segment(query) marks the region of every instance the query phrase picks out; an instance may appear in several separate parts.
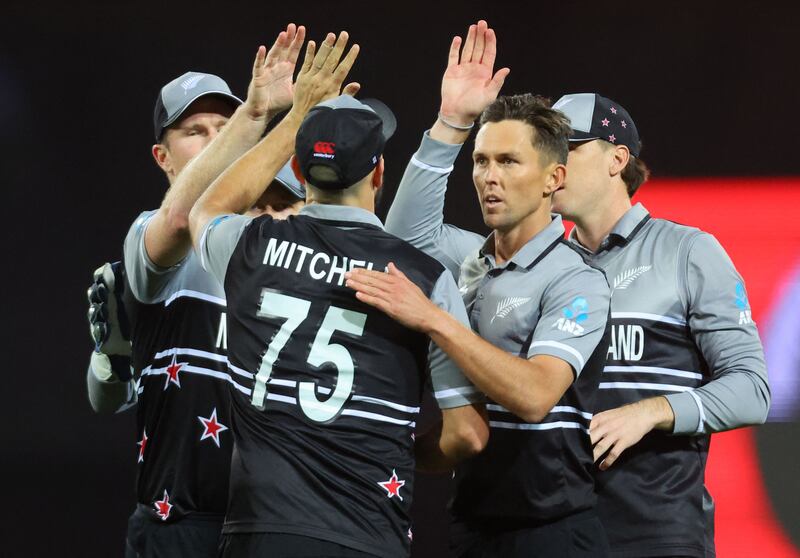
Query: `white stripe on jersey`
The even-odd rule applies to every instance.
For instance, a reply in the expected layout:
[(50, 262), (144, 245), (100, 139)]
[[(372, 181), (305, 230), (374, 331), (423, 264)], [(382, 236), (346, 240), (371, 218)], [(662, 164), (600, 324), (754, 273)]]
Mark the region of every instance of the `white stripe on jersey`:
[(463, 386), (465, 387), (452, 388), (444, 390), (436, 391), (434, 393), (435, 398), (438, 400), (457, 395), (470, 395), (475, 394), (480, 392), (475, 387), (469, 386)]
[(599, 385), (599, 389), (636, 389), (662, 391), (673, 391), (678, 392), (691, 391), (696, 388), (686, 386), (652, 383), (628, 382), (601, 382)]
[(171, 356), (174, 354), (181, 355), (194, 356), (220, 362), (227, 363), (227, 357), (224, 355), (212, 352), (189, 348), (170, 348), (155, 354), (154, 359), (157, 359)]
[(703, 434), (705, 431), (705, 423), (706, 419), (704, 411), (704, 407), (700, 398), (694, 391), (687, 392), (692, 396), (699, 409), (699, 417), (698, 426), (695, 432), (697, 434)]
[(588, 434), (589, 430), (585, 426), (575, 422), (561, 421), (534, 424), (528, 423), (518, 423), (494, 421), (490, 421), (490, 426), (494, 428), (518, 430), (548, 430), (560, 428), (565, 429), (579, 429)]
[(683, 326), (687, 325), (685, 319), (677, 317), (664, 316), (650, 313), (630, 312), (611, 312), (611, 319), (621, 319), (625, 318), (640, 319), (663, 322)]
[(574, 348), (566, 344), (555, 341), (551, 341), (538, 341), (531, 343), (530, 347), (543, 346), (547, 346), (557, 348), (562, 350), (571, 354), (577, 358), (580, 369), (582, 370), (585, 364), (585, 360), (580, 352)]
[(419, 413), (421, 407), (411, 407), (376, 398), (365, 396), (353, 395), (351, 400), (386, 406), (396, 410), (412, 413)]
[(447, 174), (453, 171), (454, 167), (452, 164), (448, 167), (437, 167), (429, 165), (423, 162), (418, 160), (415, 156), (412, 156), (410, 163), (421, 169), (433, 172), (439, 174)]
[(185, 297), (203, 300), (217, 304), (222, 306), (226, 306), (226, 301), (225, 299), (194, 290), (183, 289), (174, 293), (166, 299), (165, 306), (168, 306), (177, 299)]
[[(554, 406), (548, 414), (555, 413), (570, 413), (579, 415), (588, 420), (592, 420), (593, 414), (583, 411), (571, 406)], [(512, 412), (500, 405), (494, 404), (487, 404), (486, 406), (488, 410), (513, 414)]]
[(646, 373), (661, 374), (696, 379), (700, 380), (704, 377), (699, 373), (680, 370), (667, 368), (646, 366), (605, 366), (603, 370), (604, 373), (620, 372), (631, 373)]

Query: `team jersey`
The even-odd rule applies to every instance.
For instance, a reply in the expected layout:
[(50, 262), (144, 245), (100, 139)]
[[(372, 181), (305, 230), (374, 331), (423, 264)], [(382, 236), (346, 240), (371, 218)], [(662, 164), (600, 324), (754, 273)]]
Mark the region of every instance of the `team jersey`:
[(129, 230), (124, 246), (125, 266), (130, 291), (136, 299), (131, 334), (133, 367), (138, 380), (137, 431), (134, 457), (137, 462), (137, 499), (139, 506), (155, 522), (173, 522), (187, 515), (221, 519), (226, 507), (231, 453), (229, 374), (226, 363), (225, 300), (220, 282), (200, 268), (198, 258), (192, 253), (174, 268), (159, 268), (148, 258), (144, 245), (144, 232), (155, 211), (143, 212)]
[(455, 520), (471, 530), (514, 528), (537, 525), (595, 508), (592, 450), (589, 429), (605, 353), (609, 302), (609, 287), (603, 272), (587, 264), (579, 253), (564, 240), (564, 228), (560, 217), (554, 216), (548, 226), (531, 239), (508, 261), (498, 265), (494, 257), (494, 240), (443, 223), (443, 210), (447, 179), (460, 146), (439, 143), (426, 134), (408, 166), (387, 219), (387, 229), (410, 242), (447, 266), (458, 279), (473, 330), (490, 343), (516, 356), (527, 359), (546, 354), (569, 363), (576, 378), (542, 423), (528, 423), (496, 402), (488, 403), (491, 432), (486, 450), (456, 470), (456, 491), (452, 508)]
[(598, 474), (598, 508), (609, 537), (613, 556), (626, 558), (677, 555), (699, 557), (714, 555), (713, 526), (713, 501), (703, 485), (711, 432), (759, 422), (759, 415), (765, 415), (769, 397), (763, 353), (742, 278), (714, 237), (697, 229), (650, 217), (641, 203), (628, 210), (595, 255), (583, 249), (572, 234), (570, 239), (593, 263), (605, 269), (612, 288), (611, 311), (611, 336), (598, 397), (599, 411), (665, 394), (675, 413), (674, 433), (653, 431), (623, 453), (611, 468)]
[(267, 216), (253, 220), (240, 216), (223, 216), (211, 221), (203, 234), (199, 249), (205, 267), (224, 283), (228, 306), (230, 368), (235, 380), (232, 406), (235, 443), (225, 533), (273, 532), (294, 534), (327, 540), (378, 556), (408, 556), (410, 542), (409, 512), (413, 489), (413, 438), (422, 390), (430, 373), (435, 397), (442, 408), (462, 406), (483, 400), (481, 395), (426, 336), (406, 328), (355, 298), (354, 292), (345, 286), (345, 272), (356, 267), (383, 270), (392, 261), (433, 301), (466, 323), (466, 314), (453, 279), (438, 262), (386, 232), (373, 213), (345, 206), (309, 205), (295, 216), (279, 222)]

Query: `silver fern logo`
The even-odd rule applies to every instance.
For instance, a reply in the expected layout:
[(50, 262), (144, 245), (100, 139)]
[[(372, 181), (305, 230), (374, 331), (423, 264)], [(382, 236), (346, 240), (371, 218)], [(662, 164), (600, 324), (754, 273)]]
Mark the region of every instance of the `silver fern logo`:
[(193, 89), (200, 81), (207, 76), (201, 75), (196, 75), (191, 77), (190, 77), (180, 83), (181, 86), (184, 90), (184, 94), (186, 95), (189, 89)]
[(493, 323), (496, 318), (504, 318), (517, 308), (527, 303), (531, 300), (531, 297), (507, 297), (498, 302), (496, 312), (490, 323)]
[(645, 265), (629, 269), (621, 273), (615, 277), (612, 288), (615, 290), (625, 290), (637, 279), (652, 268), (652, 265)]

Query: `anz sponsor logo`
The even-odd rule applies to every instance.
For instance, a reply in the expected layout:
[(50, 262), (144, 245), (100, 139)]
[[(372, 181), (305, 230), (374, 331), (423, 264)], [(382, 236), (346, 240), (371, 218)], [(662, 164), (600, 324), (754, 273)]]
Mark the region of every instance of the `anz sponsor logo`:
[(735, 303), (739, 310), (739, 325), (747, 325), (753, 323), (751, 310), (745, 288), (742, 282), (737, 282), (735, 290)]
[(611, 325), (611, 337), (607, 355), (607, 360), (633, 362), (641, 360), (644, 350), (645, 339), (643, 326), (638, 325)]
[(580, 324), (588, 320), (588, 311), (589, 307), (588, 302), (584, 297), (580, 296), (574, 299), (570, 306), (563, 308), (562, 312), (563, 316), (554, 322), (552, 327), (564, 332), (571, 333), (577, 336), (583, 335), (585, 328)]

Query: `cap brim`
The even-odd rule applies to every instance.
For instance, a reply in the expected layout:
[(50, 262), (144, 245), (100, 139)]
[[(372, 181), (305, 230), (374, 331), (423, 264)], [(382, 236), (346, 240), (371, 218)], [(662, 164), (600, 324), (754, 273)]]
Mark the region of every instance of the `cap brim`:
[(573, 129), (569, 139), (570, 142), (577, 142), (588, 141), (597, 139), (601, 139), (597, 135)]
[(199, 99), (211, 95), (220, 97), (227, 101), (230, 101), (235, 108), (244, 103), (243, 101), (237, 97), (224, 91), (211, 90), (213, 91), (205, 91), (189, 99), (174, 115), (164, 122), (162, 126), (162, 131), (179, 119), (182, 114), (187, 110), (189, 106)]
[(275, 177), (274, 180), (283, 186), (293, 195), (299, 199), (305, 200), (306, 194), (304, 187), (296, 178), (289, 162), (281, 169)]
[(383, 124), (383, 135), (386, 140), (391, 139), (397, 128), (397, 120), (394, 114), (388, 106), (380, 100), (372, 98), (360, 99), (359, 101), (365, 105), (369, 106), (381, 119)]

